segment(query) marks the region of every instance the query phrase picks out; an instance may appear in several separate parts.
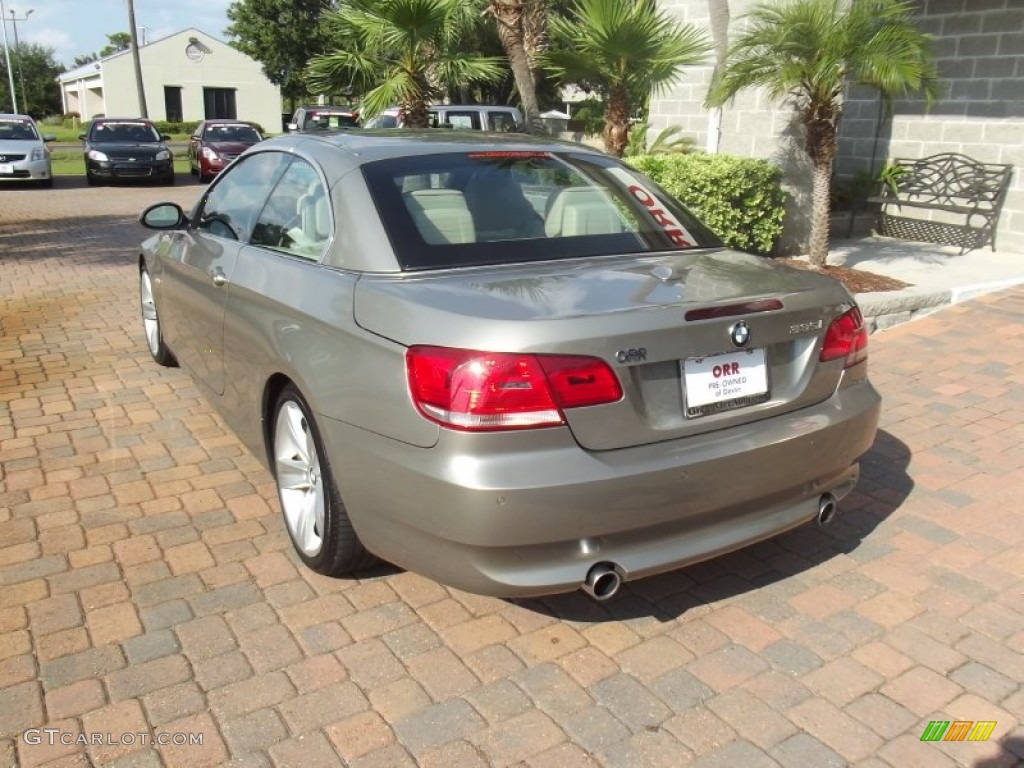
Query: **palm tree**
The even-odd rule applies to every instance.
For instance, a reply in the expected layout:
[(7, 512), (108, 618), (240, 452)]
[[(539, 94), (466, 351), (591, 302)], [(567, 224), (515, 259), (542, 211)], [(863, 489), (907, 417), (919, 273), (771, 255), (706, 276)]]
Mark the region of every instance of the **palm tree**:
[(449, 88), (457, 89), (459, 85), (495, 82), (503, 76), (502, 60), (492, 57), (480, 57), (459, 49), (460, 37), (480, 19), (481, 3), (477, 0), (350, 0), (325, 16), (335, 43), (335, 51), (315, 57), (310, 64), (310, 84), (317, 89), (332, 93), (349, 87), (363, 94), (361, 109), (363, 116), (370, 117), (395, 104), (403, 108), (406, 124), (411, 127), (427, 127), (427, 105)]
[[(527, 128), (531, 131), (539, 115), (539, 109), (533, 60), (544, 44), (546, 33), (543, 0), (489, 0), (487, 10), (495, 18), (499, 37), (508, 60), (522, 105)], [(533, 43), (532, 52), (527, 46), (528, 35)]]
[(553, 17), (550, 21), (552, 34), (559, 39), (560, 49), (548, 51), (543, 58), (548, 69), (564, 80), (594, 84), (604, 91), (607, 99), (604, 134), (605, 150), (620, 158), (628, 142), (629, 120), (637, 99), (645, 99), (654, 90), (665, 88), (677, 80), (684, 66), (700, 63), (709, 49), (703, 33), (693, 25), (681, 25), (658, 8), (656, 0), (578, 0), (568, 17)]
[(811, 227), (809, 251), (811, 263), (822, 268), (828, 255), (830, 189), (833, 159), (836, 152), (837, 123), (842, 110), (842, 96), (848, 84), (875, 87), (885, 100), (922, 91), (929, 102), (937, 95), (937, 79), (928, 36), (915, 28), (912, 18), (914, 5), (906, 0), (787, 0), (759, 5), (748, 14), (748, 25), (730, 48), (726, 64), (713, 84), (708, 97), (708, 104), (719, 107), (744, 88), (763, 87), (773, 99), (792, 98), (805, 132), (804, 147), (813, 165)]

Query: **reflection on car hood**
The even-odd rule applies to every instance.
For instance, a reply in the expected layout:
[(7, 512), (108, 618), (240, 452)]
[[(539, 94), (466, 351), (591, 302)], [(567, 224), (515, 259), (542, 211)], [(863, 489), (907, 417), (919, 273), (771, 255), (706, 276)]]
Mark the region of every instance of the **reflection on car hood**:
[(30, 154), (32, 150), (37, 148), (42, 145), (41, 141), (37, 139), (31, 140), (0, 140), (0, 155), (13, 154)]
[(150, 156), (168, 149), (164, 143), (148, 142), (89, 142), (88, 149), (95, 150), (106, 153), (122, 153), (127, 152), (136, 153), (141, 156)]
[(670, 308), (713, 305), (767, 297), (783, 297), (818, 290), (838, 303), (846, 296), (838, 281), (812, 272), (785, 267), (769, 259), (723, 249), (671, 253), (623, 259), (604, 258), (474, 269), (409, 276), (399, 280), (363, 277), (358, 284), (355, 308), (357, 321), (362, 327), (399, 340), (419, 335), (414, 327), (404, 327), (403, 318), (416, 317), (423, 326), (431, 326), (420, 313), (408, 313), (406, 306), (410, 301), (424, 311), (437, 313), (436, 321), (456, 315), (467, 315), (479, 323), (583, 318), (614, 314), (622, 318), (628, 313)]

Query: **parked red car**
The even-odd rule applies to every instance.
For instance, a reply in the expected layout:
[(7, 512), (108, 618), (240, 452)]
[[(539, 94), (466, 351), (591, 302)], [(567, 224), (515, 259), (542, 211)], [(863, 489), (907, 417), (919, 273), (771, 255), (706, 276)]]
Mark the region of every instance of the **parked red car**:
[(198, 176), (203, 183), (210, 180), (240, 154), (251, 146), (263, 140), (263, 135), (251, 124), (234, 120), (207, 120), (200, 123), (190, 137), (188, 152), (191, 173)]

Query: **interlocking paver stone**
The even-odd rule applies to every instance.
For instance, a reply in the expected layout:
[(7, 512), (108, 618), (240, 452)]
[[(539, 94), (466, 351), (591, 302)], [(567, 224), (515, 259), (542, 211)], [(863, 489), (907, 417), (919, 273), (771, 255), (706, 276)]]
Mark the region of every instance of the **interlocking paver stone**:
[[(862, 481), (831, 528), (804, 527), (723, 558), (626, 586), (614, 600), (599, 604), (580, 594), (513, 602), (474, 596), (388, 566), (342, 580), (312, 574), (290, 550), (271, 477), (228, 430), (183, 370), (155, 367), (144, 348), (136, 305), (138, 210), (159, 198), (190, 204), (204, 189), (193, 181), (171, 188), (131, 187), (94, 190), (66, 177), (44, 194), (0, 188), (0, 765), (91, 766), (304, 765), (484, 767), (499, 766), (858, 766), (1016, 765), (1024, 756), (1024, 535), (1016, 502), (1024, 480), (1024, 395), (1017, 381), (1024, 362), (1024, 288), (988, 295), (870, 338), (870, 367), (885, 402), (877, 444), (862, 460)], [(25, 745), (19, 734), (33, 726), (80, 732), (175, 731), (203, 734), (203, 744)], [(923, 743), (918, 737), (933, 718), (996, 720), (995, 736), (984, 744)], [(999, 328), (999, 354), (992, 353), (991, 328)]]

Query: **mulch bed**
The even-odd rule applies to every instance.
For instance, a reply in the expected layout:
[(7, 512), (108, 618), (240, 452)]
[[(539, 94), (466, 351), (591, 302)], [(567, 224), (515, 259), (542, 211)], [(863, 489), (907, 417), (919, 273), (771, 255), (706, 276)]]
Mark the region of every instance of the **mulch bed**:
[(911, 285), (894, 278), (873, 273), (865, 270), (848, 268), (842, 266), (828, 265), (823, 269), (818, 269), (805, 260), (795, 259), (779, 259), (780, 262), (792, 267), (820, 272), (838, 280), (853, 294), (872, 292), (898, 291)]

